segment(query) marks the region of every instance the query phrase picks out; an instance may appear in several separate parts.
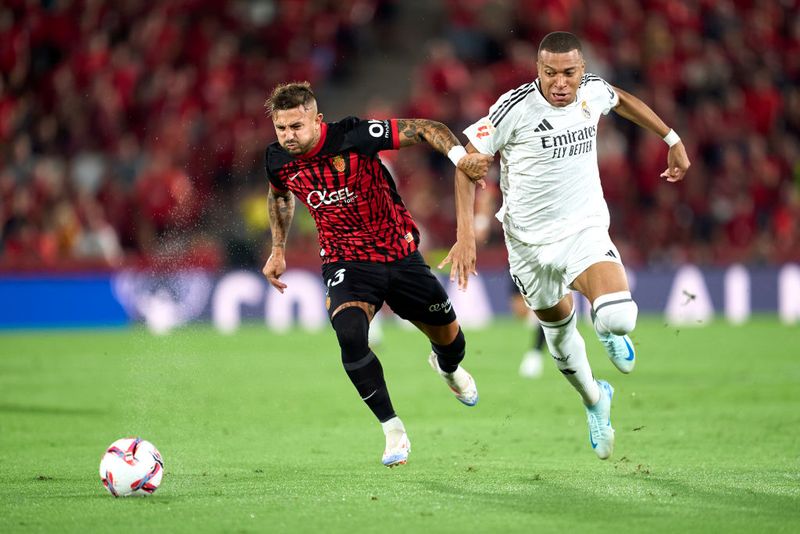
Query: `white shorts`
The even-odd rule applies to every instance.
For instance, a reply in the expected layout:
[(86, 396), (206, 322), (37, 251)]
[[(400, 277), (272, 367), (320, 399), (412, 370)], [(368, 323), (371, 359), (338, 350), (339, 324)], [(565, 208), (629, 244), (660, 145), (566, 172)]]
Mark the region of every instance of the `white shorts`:
[(611, 240), (606, 228), (598, 227), (589, 227), (560, 241), (542, 245), (533, 245), (522, 242), (506, 234), (505, 239), (509, 259), (510, 273), (528, 307), (534, 310), (544, 310), (554, 306), (571, 291), (570, 284), (584, 271), (593, 264), (604, 262), (612, 262), (622, 265), (620, 254)]

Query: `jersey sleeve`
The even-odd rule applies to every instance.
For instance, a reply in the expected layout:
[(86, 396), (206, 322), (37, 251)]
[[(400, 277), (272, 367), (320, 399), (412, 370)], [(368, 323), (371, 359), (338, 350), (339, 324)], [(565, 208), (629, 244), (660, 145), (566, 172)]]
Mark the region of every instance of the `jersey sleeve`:
[(488, 115), (466, 128), (463, 132), (475, 148), (482, 154), (493, 155), (501, 149), (511, 139), (523, 107), (519, 105), (528, 93), (525, 85), (517, 89), (504, 94), (490, 107)]
[(345, 143), (343, 148), (350, 148), (360, 153), (372, 156), (383, 150), (394, 150), (400, 148), (398, 127), (396, 119), (374, 120), (364, 120), (353, 117), (349, 117), (343, 121), (347, 129), (345, 136)]
[(611, 110), (617, 106), (619, 102), (619, 96), (612, 86), (599, 76), (586, 73), (584, 82), (589, 89), (600, 104), (602, 112), (605, 116)]
[(287, 191), (286, 187), (282, 180), (275, 175), (270, 169), (270, 150), (268, 149), (265, 155), (265, 172), (268, 180), (270, 184), (271, 188), (282, 193)]

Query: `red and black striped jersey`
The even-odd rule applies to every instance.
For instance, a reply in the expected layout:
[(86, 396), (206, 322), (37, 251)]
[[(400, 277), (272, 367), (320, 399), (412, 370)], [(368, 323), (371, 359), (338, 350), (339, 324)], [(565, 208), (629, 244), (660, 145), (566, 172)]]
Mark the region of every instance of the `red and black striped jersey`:
[(338, 261), (361, 261), (390, 262), (407, 256), (416, 250), (419, 242), (419, 231), (398, 193), (393, 178), (378, 156), (378, 151), (399, 148), (398, 130), (396, 120), (363, 120), (353, 117), (348, 117), (338, 122), (322, 123), (320, 141), (310, 152), (295, 158), (275, 142), (268, 146), (265, 159), (266, 173), (272, 188), (280, 192), (290, 191), (307, 207), (316, 224), (323, 263)]

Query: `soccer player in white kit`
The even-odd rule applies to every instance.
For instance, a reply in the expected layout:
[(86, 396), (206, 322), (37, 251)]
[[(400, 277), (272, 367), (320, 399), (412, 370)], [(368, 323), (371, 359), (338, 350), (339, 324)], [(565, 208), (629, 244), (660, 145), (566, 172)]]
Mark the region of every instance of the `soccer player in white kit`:
[[(552, 32), (543, 39), (538, 50), (537, 79), (501, 96), (486, 116), (463, 131), (471, 141), (466, 150), (501, 155), (500, 187), (504, 203), (496, 215), (503, 225), (511, 274), (527, 304), (537, 315), (545, 331), (548, 346), (558, 368), (581, 396), (587, 413), (592, 447), (600, 459), (608, 459), (614, 448), (614, 432), (610, 419), (610, 405), (614, 390), (608, 382), (594, 379), (588, 360), (584, 341), (578, 331), (571, 289), (581, 292), (591, 303), (595, 331), (617, 369), (628, 374), (635, 364), (635, 352), (628, 334), (634, 329), (639, 309), (632, 298), (619, 252), (608, 235), (609, 213), (603, 194), (598, 170), (596, 137), (599, 118), (611, 110), (662, 137), (669, 146), (668, 166), (661, 176), (670, 182), (680, 181), (691, 164), (679, 136), (641, 100), (611, 85), (596, 75), (586, 73), (580, 40), (570, 32)], [(452, 263), (451, 280), (458, 280), (459, 288), (466, 288), (470, 272), (475, 275), (476, 251), (473, 224), (475, 187), (463, 173), (456, 172), (457, 241), (441, 265)]]

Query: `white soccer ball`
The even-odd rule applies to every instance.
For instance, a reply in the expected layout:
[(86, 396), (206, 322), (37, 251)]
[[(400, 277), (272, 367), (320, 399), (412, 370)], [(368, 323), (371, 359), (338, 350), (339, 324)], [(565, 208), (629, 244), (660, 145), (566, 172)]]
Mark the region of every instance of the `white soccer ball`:
[(120, 439), (112, 443), (107, 449), (101, 460), (99, 469), (100, 477), (105, 488), (115, 497), (152, 494), (160, 485), (164, 471), (162, 456), (152, 443), (137, 437)]

